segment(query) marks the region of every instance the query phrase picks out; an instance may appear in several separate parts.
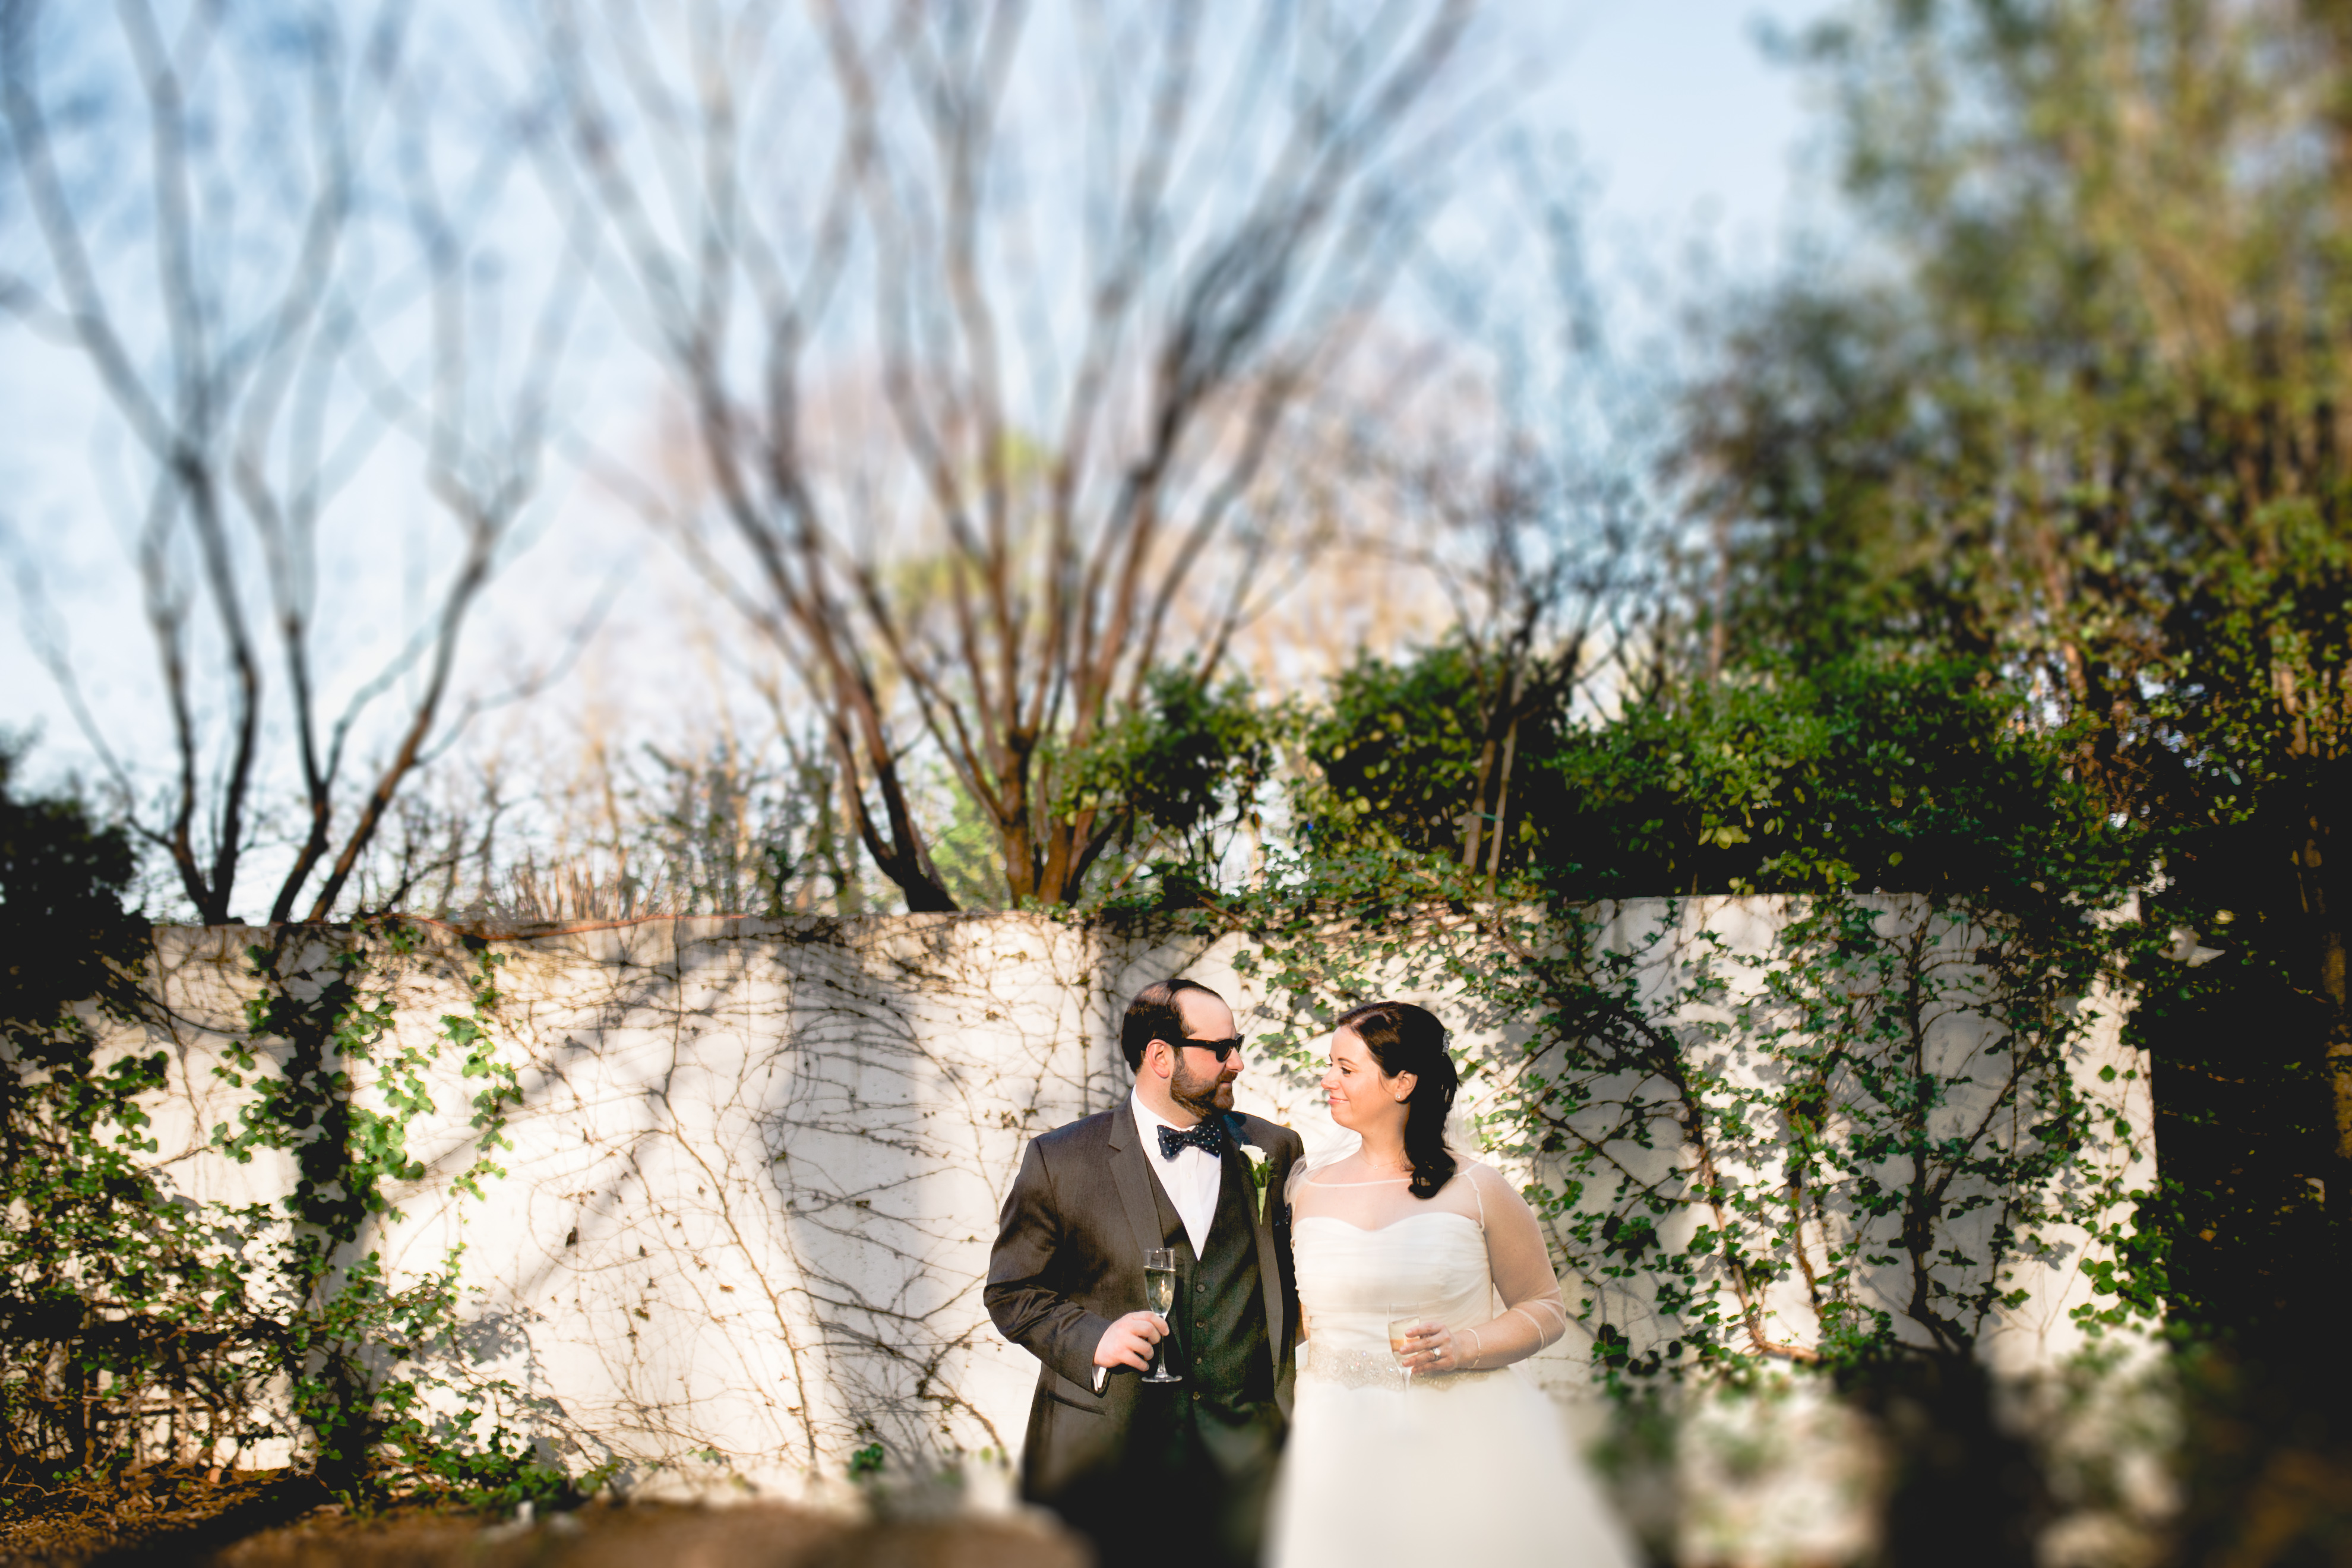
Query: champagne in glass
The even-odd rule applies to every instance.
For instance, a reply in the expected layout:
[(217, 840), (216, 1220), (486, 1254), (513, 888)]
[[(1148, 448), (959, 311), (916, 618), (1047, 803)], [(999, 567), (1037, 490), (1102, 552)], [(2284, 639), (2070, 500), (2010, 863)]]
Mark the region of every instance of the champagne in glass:
[(1425, 1326), (1429, 1315), (1425, 1310), (1391, 1307), (1388, 1331), (1389, 1346), (1401, 1369), (1409, 1392), (1412, 1372), (1408, 1358), (1412, 1352), (1410, 1336), (1413, 1331)]
[[(1175, 1300), (1177, 1286), (1176, 1256), (1173, 1248), (1160, 1247), (1145, 1250), (1145, 1279), (1148, 1308), (1160, 1318), (1163, 1327), (1169, 1327), (1169, 1316)], [(1152, 1368), (1143, 1382), (1160, 1384), (1178, 1383), (1183, 1380), (1166, 1369), (1166, 1341), (1164, 1337), (1154, 1348)]]

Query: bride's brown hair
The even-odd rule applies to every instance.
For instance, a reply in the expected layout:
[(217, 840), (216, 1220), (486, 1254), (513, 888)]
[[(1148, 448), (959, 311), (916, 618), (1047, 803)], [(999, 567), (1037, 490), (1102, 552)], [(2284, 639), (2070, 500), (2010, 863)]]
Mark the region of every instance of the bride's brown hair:
[(1341, 1016), (1333, 1028), (1349, 1030), (1360, 1040), (1386, 1077), (1412, 1073), (1417, 1081), (1406, 1102), (1405, 1152), (1413, 1171), (1409, 1190), (1416, 1198), (1432, 1199), (1455, 1173), (1458, 1163), (1444, 1142), (1444, 1126), (1457, 1091), (1460, 1078), (1446, 1048), (1446, 1031), (1438, 1019), (1425, 1009), (1408, 1003), (1381, 1001), (1360, 1005)]

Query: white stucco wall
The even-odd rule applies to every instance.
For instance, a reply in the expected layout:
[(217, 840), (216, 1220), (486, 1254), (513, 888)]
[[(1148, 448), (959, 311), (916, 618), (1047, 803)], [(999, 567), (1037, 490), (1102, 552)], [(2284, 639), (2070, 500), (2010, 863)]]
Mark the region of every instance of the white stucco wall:
[[(759, 1490), (800, 1493), (814, 1476), (835, 1485), (850, 1451), (875, 1439), (901, 1458), (1004, 1457), (1020, 1443), (1035, 1363), (993, 1333), (980, 1297), (997, 1209), (1029, 1136), (1122, 1100), (1129, 1082), (1115, 1038), (1124, 1000), (1147, 981), (1179, 971), (1216, 987), (1246, 1016), (1260, 997), (1234, 969), (1239, 939), (1192, 943), (1015, 914), (830, 921), (667, 920), (501, 940), (500, 1048), (520, 1066), (527, 1100), (509, 1123), (515, 1147), (478, 1203), (448, 1187), (475, 1154), (454, 1063), (412, 1142), (432, 1163), (426, 1180), (396, 1194), (404, 1216), (372, 1237), (397, 1268), (423, 1271), (462, 1245), (471, 1354), (524, 1391), (520, 1417), (582, 1463), (618, 1456), (638, 1473), (725, 1475)], [(169, 1007), (173, 1086), (154, 1129), (172, 1180), (202, 1197), (276, 1196), (288, 1176), (283, 1163), (233, 1166), (205, 1147), (237, 1097), (211, 1074), (241, 1020), (243, 930), (159, 932), (156, 990)], [(2011, 1371), (2051, 1365), (2075, 1347), (2067, 1309), (2085, 1297), (2079, 1247), (2027, 1277), (2028, 1302), (2005, 1319), (1988, 1352)], [(422, 1042), (467, 1004), (450, 968), (466, 958), (454, 935), (434, 935), (393, 979), (402, 1039)], [(2112, 1006), (2092, 1032), (2079, 1071), (2134, 1131), (2114, 1158), (2147, 1159), (2147, 1071), (2121, 1047)], [(1243, 1107), (1297, 1127), (1314, 1152), (1344, 1145), (1309, 1079), (1258, 1064), (1241, 1079)], [(1715, 900), (1679, 910), (1685, 930), (1712, 929), (1732, 950), (1765, 952), (1780, 909), (1773, 900)], [(1570, 1411), (1589, 1404), (1583, 1344), (1574, 1333), (1531, 1369)], [(1625, 940), (1665, 908), (1636, 903), (1615, 913)], [(1473, 1054), (1508, 1037), (1508, 1020), (1456, 1037)], [(1953, 1018), (1943, 1048), (1976, 1049), (1966, 1018)], [(1677, 949), (1658, 949), (1663, 986)]]

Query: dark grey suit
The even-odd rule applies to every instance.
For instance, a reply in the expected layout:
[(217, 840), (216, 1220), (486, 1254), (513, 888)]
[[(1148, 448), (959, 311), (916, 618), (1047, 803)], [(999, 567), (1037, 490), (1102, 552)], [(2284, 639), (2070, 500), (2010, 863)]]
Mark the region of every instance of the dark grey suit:
[[(1255, 1117), (1230, 1113), (1217, 1208), (1202, 1256), (1198, 1257), (1139, 1139), (1130, 1105), (1120, 1105), (1034, 1140), (1003, 1207), (984, 1299), (995, 1325), (1042, 1362), (1024, 1445), (1021, 1491), (1093, 1539), (1104, 1563), (1255, 1562), (1266, 1494), (1290, 1410), (1297, 1313), (1283, 1182), (1304, 1146), (1295, 1132)], [(1185, 1382), (1154, 1386), (1130, 1369), (1113, 1369), (1100, 1395), (1093, 1388), (1093, 1353), (1112, 1320), (1145, 1309), (1143, 1250), (1162, 1245), (1177, 1250), (1180, 1273), (1169, 1363)], [(1252, 1218), (1252, 1182), (1241, 1144), (1265, 1152), (1271, 1178), (1263, 1218)]]

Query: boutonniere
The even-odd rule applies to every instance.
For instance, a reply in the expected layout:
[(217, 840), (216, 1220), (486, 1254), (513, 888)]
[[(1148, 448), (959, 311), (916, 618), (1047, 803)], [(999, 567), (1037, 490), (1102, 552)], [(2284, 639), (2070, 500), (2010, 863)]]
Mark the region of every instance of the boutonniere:
[(1265, 1152), (1252, 1145), (1242, 1144), (1240, 1150), (1248, 1166), (1252, 1186), (1252, 1200), (1255, 1220), (1261, 1224), (1265, 1223), (1271, 1180), (1271, 1161)]

